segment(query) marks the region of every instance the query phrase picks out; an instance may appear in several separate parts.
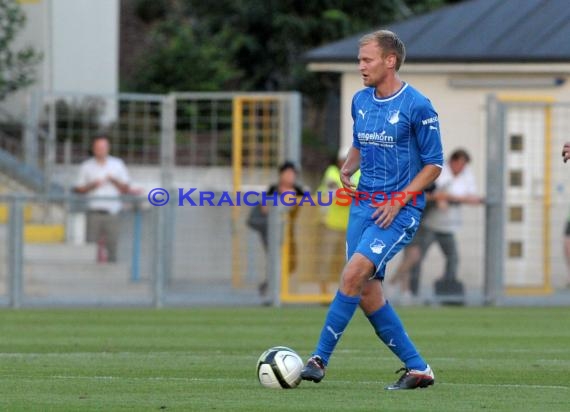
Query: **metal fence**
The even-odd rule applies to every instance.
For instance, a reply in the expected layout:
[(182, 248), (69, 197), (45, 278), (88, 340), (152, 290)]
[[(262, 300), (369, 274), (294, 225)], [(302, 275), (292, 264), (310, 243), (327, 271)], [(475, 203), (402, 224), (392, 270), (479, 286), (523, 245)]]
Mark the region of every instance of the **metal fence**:
[(486, 215), (486, 297), (489, 302), (502, 303), (513, 303), (570, 304), (570, 291), (567, 287), (569, 271), (564, 251), (566, 226), (570, 207), (569, 193), (570, 183), (567, 167), (561, 160), (561, 150), (564, 142), (568, 140), (570, 129), (570, 103), (556, 102), (552, 98), (539, 96), (491, 96), (488, 101), (487, 180), (489, 206)]
[(236, 184), (267, 184), (279, 162), (286, 160), (300, 161), (301, 102), (299, 93), (212, 93), (173, 93), (166, 95), (123, 94), (111, 95), (56, 93), (51, 94), (37, 93), (31, 97), (24, 136), (25, 164), (40, 168), (48, 174), (53, 173), (57, 165), (71, 165), (79, 163), (88, 156), (92, 137), (103, 132), (109, 137), (114, 155), (120, 157), (130, 166), (159, 166), (164, 179), (172, 178), (175, 168), (204, 168), (233, 170)]
[[(85, 244), (84, 220), (80, 197), (69, 194), (75, 183), (79, 163), (87, 158), (92, 137), (103, 132), (111, 139), (112, 154), (125, 160), (134, 184), (147, 193), (151, 188), (162, 187), (174, 195), (179, 188), (218, 191), (263, 190), (276, 181), (278, 164), (285, 160), (300, 161), (301, 102), (299, 93), (175, 93), (167, 95), (94, 95), (68, 93), (32, 95), (24, 127), (23, 150), (15, 154), (4, 144), (0, 162), (7, 165), (5, 172), (9, 179), (23, 183), (24, 190), (9, 190), (0, 202), (0, 215), (5, 215), (0, 230), (5, 239), (6, 248), (0, 256), (0, 301), (10, 305), (73, 304), (256, 304), (275, 301), (273, 276), (268, 275), (274, 253), (265, 253), (257, 234), (244, 225), (249, 212), (245, 207), (178, 207), (175, 202), (165, 207), (152, 207), (146, 198), (125, 198), (126, 209), (121, 218), (120, 263), (102, 265), (96, 261), (97, 245)], [(265, 279), (270, 279), (271, 290), (261, 297), (257, 286)], [(31, 196), (29, 188), (41, 194)]]
[[(330, 235), (322, 225), (319, 206), (301, 206), (293, 217), (287, 207), (271, 207), (267, 248), (246, 224), (251, 208), (247, 206), (178, 206), (178, 189), (213, 190), (215, 200), (220, 198), (222, 189), (233, 195), (240, 190), (264, 190), (277, 179), (276, 165), (285, 159), (300, 160), (300, 103), (298, 94), (209, 94), (180, 93), (165, 96), (133, 95), (103, 96), (67, 95), (37, 95), (26, 122), (23, 159), (66, 190), (72, 187), (79, 161), (85, 159), (90, 137), (102, 129), (112, 137), (113, 153), (125, 159), (133, 177), (146, 191), (158, 186), (168, 189), (174, 199), (165, 207), (151, 207), (147, 198), (125, 198), (126, 209), (121, 218), (120, 260), (117, 264), (97, 263), (97, 245), (84, 244), (82, 198), (65, 194), (4, 195), (0, 200), (0, 234), (5, 246), (0, 253), (0, 302), (6, 305), (99, 304), (167, 305), (326, 302), (333, 296), (343, 263), (341, 241), (329, 242)], [(527, 99), (490, 96), (487, 106), (487, 204), (479, 208), (463, 208), (463, 228), (458, 235), (460, 259), (459, 278), (466, 285), (466, 303), (527, 304), (570, 304), (570, 294), (564, 288), (568, 272), (564, 252), (564, 230), (568, 217), (568, 174), (560, 158), (560, 149), (570, 130), (570, 104), (532, 97)], [(439, 302), (431, 284), (443, 273), (444, 258), (435, 246), (424, 259), (420, 302)], [(259, 294), (259, 285), (266, 279), (269, 283), (265, 295)], [(395, 257), (388, 270), (393, 273), (401, 257)]]
[[(99, 248), (104, 247), (105, 239), (91, 243), (85, 242), (86, 220), (86, 198), (81, 196), (45, 196), (13, 194), (0, 196), (0, 204), (8, 210), (7, 224), (0, 226), (0, 235), (4, 246), (0, 251), (0, 304), (14, 307), (31, 306), (93, 305), (148, 306), (181, 305), (253, 305), (279, 303), (277, 292), (280, 248), (281, 217), (276, 207), (271, 213), (269, 246), (266, 253), (258, 235), (246, 227), (245, 217), (237, 222), (232, 219), (232, 207), (198, 206), (178, 206), (176, 202), (162, 207), (152, 207), (146, 197), (123, 197), (123, 209), (117, 219), (119, 238), (116, 262), (107, 261)], [(258, 289), (259, 283), (269, 279), (267, 293), (261, 295)], [(49, 220), (37, 214), (50, 214)], [(239, 250), (232, 249), (237, 240)]]

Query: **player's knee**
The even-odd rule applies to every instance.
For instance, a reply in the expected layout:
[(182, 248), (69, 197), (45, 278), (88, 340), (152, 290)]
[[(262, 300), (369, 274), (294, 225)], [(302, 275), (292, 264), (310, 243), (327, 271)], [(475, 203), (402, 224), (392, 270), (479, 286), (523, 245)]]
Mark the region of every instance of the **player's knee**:
[(356, 296), (362, 293), (364, 283), (365, 283), (369, 276), (369, 274), (364, 272), (362, 268), (355, 266), (347, 265), (344, 270), (342, 275), (341, 284), (341, 291), (346, 294), (350, 296)]

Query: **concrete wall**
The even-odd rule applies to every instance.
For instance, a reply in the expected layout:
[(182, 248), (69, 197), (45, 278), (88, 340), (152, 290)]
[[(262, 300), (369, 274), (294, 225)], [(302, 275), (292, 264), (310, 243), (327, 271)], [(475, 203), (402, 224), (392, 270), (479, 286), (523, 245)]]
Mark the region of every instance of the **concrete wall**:
[(15, 42), (16, 47), (27, 45), (32, 46), (43, 54), (43, 59), (38, 68), (38, 79), (34, 85), (11, 96), (3, 103), (3, 107), (20, 119), (25, 113), (27, 96), (35, 90), (64, 92), (68, 91), (79, 92), (116, 93), (118, 89), (118, 51), (119, 29), (119, 0), (20, 0), (28, 21)]

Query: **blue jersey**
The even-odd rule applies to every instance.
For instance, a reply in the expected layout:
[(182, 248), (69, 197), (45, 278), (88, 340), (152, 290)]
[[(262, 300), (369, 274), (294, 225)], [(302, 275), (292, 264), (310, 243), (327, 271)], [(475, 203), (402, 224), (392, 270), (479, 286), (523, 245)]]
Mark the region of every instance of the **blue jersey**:
[[(352, 103), (353, 133), (353, 146), (360, 150), (360, 163), (361, 175), (357, 190), (368, 193), (385, 192), (390, 198), (392, 193), (403, 191), (425, 165), (431, 164), (443, 167), (443, 156), (438, 117), (430, 101), (418, 91), (407, 83), (403, 83), (402, 88), (393, 95), (382, 99), (375, 97), (375, 89), (371, 87), (360, 90), (354, 95)], [(422, 194), (416, 198), (415, 206), (410, 202), (406, 205), (422, 210), (425, 204), (425, 196)]]

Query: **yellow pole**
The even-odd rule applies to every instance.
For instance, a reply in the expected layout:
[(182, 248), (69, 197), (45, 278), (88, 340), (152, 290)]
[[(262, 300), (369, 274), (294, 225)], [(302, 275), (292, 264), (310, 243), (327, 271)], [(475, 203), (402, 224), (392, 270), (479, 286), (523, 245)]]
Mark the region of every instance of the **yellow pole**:
[(552, 196), (552, 162), (551, 158), (552, 154), (552, 105), (548, 103), (545, 107), (544, 136), (544, 187), (543, 210), (543, 284), (545, 291), (551, 290), (551, 247), (550, 243), (551, 237), (551, 218)]
[(248, 156), (249, 159), (247, 165), (248, 169), (252, 174), (256, 167), (257, 141), (256, 142), (258, 126), (257, 123), (257, 101), (249, 99), (247, 102), (248, 110), (248, 141), (248, 145), (247, 150), (249, 155)]
[[(232, 157), (233, 183), (234, 195), (241, 190), (242, 180), (243, 144), (243, 101), (238, 97), (234, 97), (232, 104)], [(239, 233), (237, 229), (240, 215), (240, 209), (237, 205), (232, 208), (232, 286), (235, 288), (240, 287), (242, 282), (240, 265), (241, 255)]]
[(544, 146), (543, 171), (544, 177), (543, 190), (544, 194), (543, 199), (543, 220), (542, 237), (543, 259), (543, 276), (542, 285), (534, 286), (512, 286), (505, 289), (506, 294), (511, 296), (522, 295), (546, 295), (552, 293), (551, 280), (551, 248), (550, 244), (551, 230), (550, 224), (551, 220), (552, 192), (552, 161), (551, 157), (552, 153), (552, 105), (555, 101), (554, 97), (546, 95), (515, 95), (501, 94), (497, 96), (501, 102), (517, 104), (518, 103), (544, 103)]
[(271, 167), (270, 154), (269, 156), (270, 150), (271, 134), (269, 126), (270, 122), (270, 111), (271, 101), (265, 100), (262, 104), (262, 164), (265, 169)]
[(289, 272), (290, 268), (289, 266), (290, 244), (290, 227), (291, 223), (289, 216), (286, 212), (283, 216), (284, 220), (283, 225), (283, 237), (281, 268), (281, 296), (286, 298), (290, 295)]

